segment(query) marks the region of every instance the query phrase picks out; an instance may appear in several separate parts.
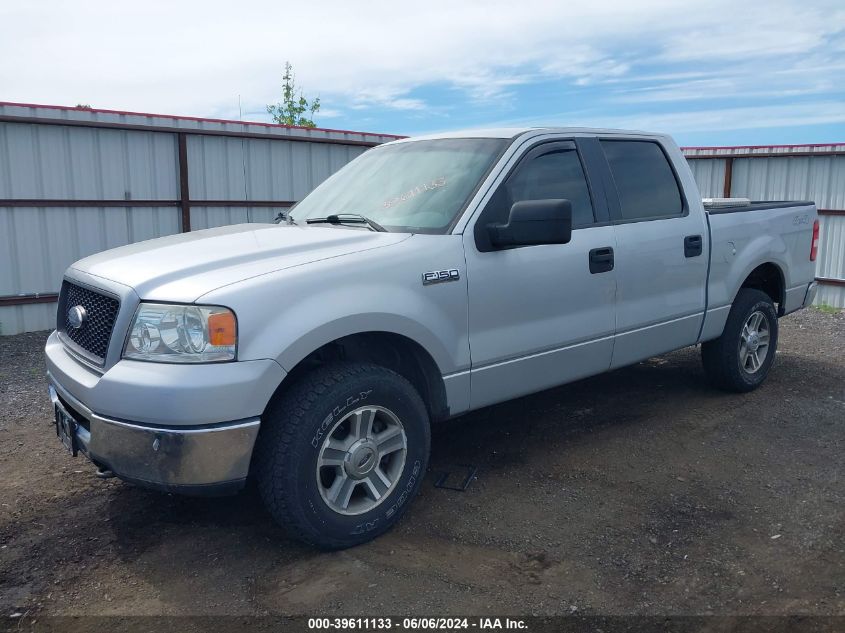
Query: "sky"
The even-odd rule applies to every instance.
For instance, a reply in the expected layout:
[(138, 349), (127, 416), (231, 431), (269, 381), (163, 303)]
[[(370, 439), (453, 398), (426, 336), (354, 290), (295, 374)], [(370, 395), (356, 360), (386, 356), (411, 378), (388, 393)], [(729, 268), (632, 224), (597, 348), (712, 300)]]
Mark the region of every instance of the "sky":
[(315, 118), (319, 127), (409, 135), (455, 129), (512, 126), (587, 126), (629, 128), (672, 133), (681, 145), (725, 145), (845, 142), (845, 3), (841, 0), (688, 0), (498, 1), (357, 2), (326, 0), (314, 3), (148, 0), (142, 3), (107, 1), (1, 0), (0, 5), (0, 101), (53, 104), (269, 122), (266, 105), (280, 99), (283, 65), (289, 59), (306, 97), (320, 96), (322, 108)]

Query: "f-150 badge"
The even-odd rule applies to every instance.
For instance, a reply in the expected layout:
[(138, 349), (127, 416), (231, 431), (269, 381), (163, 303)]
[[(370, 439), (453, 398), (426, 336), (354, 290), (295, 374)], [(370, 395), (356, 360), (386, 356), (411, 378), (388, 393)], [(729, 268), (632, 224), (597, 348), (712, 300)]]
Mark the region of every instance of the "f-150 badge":
[(423, 285), (428, 285), (432, 284), (459, 280), (460, 277), (458, 269), (449, 269), (447, 270), (443, 270), (426, 272), (422, 274), (422, 281)]

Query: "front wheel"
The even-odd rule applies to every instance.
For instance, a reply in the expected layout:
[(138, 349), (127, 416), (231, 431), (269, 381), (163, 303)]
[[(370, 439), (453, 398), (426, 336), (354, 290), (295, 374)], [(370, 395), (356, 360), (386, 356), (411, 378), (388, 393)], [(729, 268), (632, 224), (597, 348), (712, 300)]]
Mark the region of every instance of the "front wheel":
[(734, 392), (747, 392), (757, 388), (765, 379), (774, 360), (778, 338), (778, 322), (774, 304), (768, 295), (756, 289), (742, 288), (738, 294), (731, 309), (722, 334), (719, 338), (702, 344), (702, 361), (708, 379), (715, 387)]
[(271, 404), (263, 419), (256, 454), (259, 489), (270, 514), (295, 537), (322, 548), (339, 549), (364, 543), (383, 533), (396, 523), (418, 491), (427, 466), (430, 444), (429, 420), (422, 399), (406, 379), (392, 371), (376, 365), (361, 363), (332, 363), (307, 374)]

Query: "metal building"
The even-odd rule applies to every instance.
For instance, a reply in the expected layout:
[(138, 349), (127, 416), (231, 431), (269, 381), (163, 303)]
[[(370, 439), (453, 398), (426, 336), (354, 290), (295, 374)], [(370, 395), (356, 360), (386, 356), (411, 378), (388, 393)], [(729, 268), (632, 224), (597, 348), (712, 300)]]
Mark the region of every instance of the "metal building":
[[(64, 269), (75, 260), (101, 250), (178, 232), (242, 222), (266, 222), (299, 200), (315, 186), (367, 148), (399, 137), (392, 135), (103, 110), (0, 103), (0, 335), (54, 327), (56, 295)], [(845, 144), (825, 145), (710, 148), (684, 149), (704, 197), (738, 196), (756, 199), (815, 199), (822, 219), (821, 240), (817, 273), (822, 285), (816, 302), (845, 308)]]
[(833, 144), (683, 148), (703, 197), (742, 197), (757, 200), (811, 200), (816, 203), (820, 218), (820, 241), (816, 272), (820, 287), (815, 303), (845, 309), (845, 143)]
[(65, 267), (77, 259), (105, 249), (178, 232), (242, 222), (267, 222), (302, 198), (327, 177), (368, 148), (399, 137), (391, 135), (91, 109), (0, 103), (0, 335), (54, 328), (56, 296)]

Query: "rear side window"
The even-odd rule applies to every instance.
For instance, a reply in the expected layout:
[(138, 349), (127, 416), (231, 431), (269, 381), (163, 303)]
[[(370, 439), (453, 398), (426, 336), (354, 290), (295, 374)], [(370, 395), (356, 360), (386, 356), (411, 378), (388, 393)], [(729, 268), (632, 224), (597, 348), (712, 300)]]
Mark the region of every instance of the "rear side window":
[(679, 187), (666, 155), (657, 143), (645, 141), (618, 141), (602, 140), (601, 144), (609, 164), (619, 197), (623, 220), (651, 219), (670, 216), (679, 216), (683, 214), (683, 204)]

